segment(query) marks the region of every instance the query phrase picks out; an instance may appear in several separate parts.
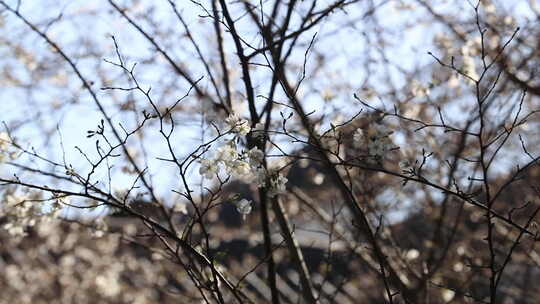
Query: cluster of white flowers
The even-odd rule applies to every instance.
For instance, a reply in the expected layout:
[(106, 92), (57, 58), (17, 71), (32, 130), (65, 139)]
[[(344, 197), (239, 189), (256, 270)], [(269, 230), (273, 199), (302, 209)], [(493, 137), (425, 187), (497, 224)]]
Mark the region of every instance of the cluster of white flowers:
[(265, 153), (257, 147), (247, 150), (240, 150), (236, 143), (238, 136), (244, 136), (251, 132), (253, 138), (260, 138), (264, 136), (264, 123), (257, 123), (254, 128), (250, 128), (250, 121), (240, 118), (235, 114), (231, 114), (226, 120), (227, 126), (230, 132), (234, 133), (234, 138), (227, 140), (223, 145), (216, 149), (213, 157), (201, 158), (199, 172), (204, 178), (210, 179), (218, 175), (222, 169), (228, 174), (249, 183), (254, 182), (260, 187), (266, 187), (270, 196), (274, 196), (284, 192), (287, 179), (278, 171), (266, 169), (263, 164)]
[(230, 141), (223, 146), (218, 148), (213, 158), (209, 159), (204, 158), (200, 160), (201, 165), (199, 171), (199, 173), (208, 179), (213, 178), (220, 171), (220, 167), (224, 168), (228, 174), (243, 180), (249, 180), (253, 174), (260, 166), (264, 157), (264, 152), (255, 147), (248, 151), (239, 152), (236, 147), (234, 141)]
[(367, 146), (367, 150), (370, 157), (374, 157), (375, 159), (379, 159), (383, 158), (385, 154), (393, 148), (392, 141), (389, 136), (393, 133), (387, 126), (379, 123), (375, 123), (365, 132), (361, 129), (357, 129), (353, 135), (353, 141), (355, 146), (359, 148), (363, 148)]
[(46, 212), (43, 211), (38, 204), (34, 203), (25, 196), (19, 196), (15, 194), (7, 194), (0, 210), (0, 216), (5, 216), (9, 221), (1, 227), (14, 237), (26, 236), (26, 228), (35, 226), (40, 221), (47, 221), (59, 217), (63, 206), (61, 203), (67, 199), (55, 197), (55, 200), (51, 206), (50, 210)]
[(246, 136), (251, 130), (249, 121), (241, 118), (235, 114), (231, 114), (225, 121), (229, 131), (235, 134), (234, 138), (228, 141), (222, 146), (218, 148), (213, 158), (209, 159), (204, 158), (200, 160), (200, 166), (199, 173), (208, 179), (213, 178), (220, 171), (220, 167), (225, 168), (228, 174), (230, 174), (237, 178), (246, 179), (251, 175), (253, 167), (257, 167), (261, 164), (264, 154), (261, 150), (254, 148), (246, 152), (239, 152), (236, 143), (237, 136)]
[(210, 179), (214, 177), (217, 172), (218, 172), (219, 168), (216, 161), (214, 160), (206, 159), (202, 159), (200, 162), (200, 166), (199, 173), (205, 177), (205, 178)]
[[(215, 150), (212, 156), (208, 157), (201, 157), (200, 162), (199, 174), (207, 179), (211, 179), (219, 175), (220, 171), (225, 171), (229, 175), (248, 183), (254, 183), (259, 187), (266, 188), (270, 197), (285, 193), (287, 180), (277, 169), (267, 169), (263, 165), (265, 154), (261, 149), (254, 147), (249, 150), (240, 149), (237, 144), (238, 140), (238, 136), (244, 136), (251, 132), (252, 138), (259, 139), (264, 136), (264, 124), (258, 122), (254, 128), (250, 128), (250, 124), (248, 120), (242, 119), (235, 114), (231, 114), (226, 120), (228, 131), (234, 134), (234, 137), (225, 141), (226, 142)], [(234, 203), (239, 213), (245, 218), (252, 211), (252, 202), (246, 199), (241, 199), (237, 198), (231, 202)]]
[(206, 178), (210, 179), (214, 177), (223, 169), (229, 174), (246, 182), (255, 182), (258, 186), (267, 188), (270, 196), (274, 196), (278, 194), (284, 193), (287, 180), (282, 174), (276, 171), (268, 170), (262, 166), (264, 158), (264, 152), (256, 147), (246, 151), (238, 151), (234, 141), (230, 141), (223, 146), (218, 148), (213, 158), (205, 158), (201, 159), (199, 173)]
[(2, 226), (9, 234), (15, 237), (24, 236), (26, 235), (25, 228), (34, 226), (36, 223), (36, 219), (35, 215), (37, 212), (35, 209), (35, 205), (27, 201), (26, 202), (26, 197), (21, 197), (10, 194), (8, 194), (2, 207), (1, 214), (8, 217), (8, 222)]
[(249, 122), (246, 120), (241, 118), (236, 114), (231, 114), (225, 121), (230, 129), (231, 132), (236, 133), (242, 136), (243, 136), (247, 135), (250, 131), (251, 130)]

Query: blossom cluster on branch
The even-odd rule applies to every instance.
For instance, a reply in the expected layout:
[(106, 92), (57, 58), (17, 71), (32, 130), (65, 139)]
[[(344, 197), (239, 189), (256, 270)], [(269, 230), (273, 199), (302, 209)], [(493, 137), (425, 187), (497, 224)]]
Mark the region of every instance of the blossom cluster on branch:
[(33, 199), (29, 196), (12, 193), (5, 196), (5, 201), (0, 207), (0, 217), (6, 217), (8, 221), (1, 227), (4, 229), (13, 237), (21, 237), (27, 235), (27, 228), (35, 226), (38, 223), (43, 221), (47, 222), (60, 217), (64, 205), (67, 201), (68, 197), (62, 197), (58, 196), (51, 198), (52, 202), (47, 210), (40, 204), (40, 200)]
[[(251, 130), (249, 121), (241, 118), (236, 114), (232, 114), (225, 120), (228, 128), (227, 132), (233, 133), (233, 137), (228, 139), (219, 147), (214, 152), (212, 156), (208, 157), (201, 157), (200, 162), (199, 174), (207, 179), (211, 179), (215, 177), (219, 177), (219, 173), (223, 171), (228, 175), (241, 180), (247, 183), (254, 183), (259, 187), (267, 189), (269, 197), (273, 197), (285, 193), (287, 180), (279, 170), (265, 167), (265, 152), (257, 147), (254, 147), (248, 150), (241, 148), (239, 144), (240, 138), (247, 135), (251, 132), (254, 138), (260, 138), (264, 136), (262, 124), (258, 124)], [(236, 202), (238, 211), (244, 216), (251, 212), (251, 202), (244, 199)]]

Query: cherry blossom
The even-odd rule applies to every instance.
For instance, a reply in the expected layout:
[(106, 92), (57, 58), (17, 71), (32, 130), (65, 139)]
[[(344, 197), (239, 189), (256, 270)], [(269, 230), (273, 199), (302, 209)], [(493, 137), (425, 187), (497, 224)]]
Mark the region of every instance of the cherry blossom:
[(205, 178), (210, 179), (215, 176), (219, 169), (215, 161), (213, 160), (206, 159), (202, 159), (201, 161), (201, 165), (199, 171), (199, 173), (205, 177)]
[(244, 221), (247, 216), (247, 215), (251, 213), (252, 209), (252, 202), (251, 200), (243, 199), (237, 202), (236, 201), (236, 206), (237, 210), (242, 216), (243, 219)]
[(246, 136), (250, 131), (251, 129), (247, 120), (241, 118), (236, 114), (231, 114), (225, 121), (232, 132), (237, 133), (242, 136)]

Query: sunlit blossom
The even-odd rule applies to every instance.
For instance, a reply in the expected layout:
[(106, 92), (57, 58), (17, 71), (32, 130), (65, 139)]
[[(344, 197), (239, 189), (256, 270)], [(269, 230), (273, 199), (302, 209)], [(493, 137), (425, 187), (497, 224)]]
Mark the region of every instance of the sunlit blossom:
[(213, 178), (218, 171), (218, 167), (215, 161), (207, 159), (202, 159), (201, 161), (201, 165), (199, 170), (199, 174), (203, 175), (205, 178), (209, 179)]
[(248, 121), (239, 117), (237, 114), (231, 114), (225, 121), (232, 132), (237, 133), (242, 136), (243, 136), (247, 135), (250, 131), (251, 129)]
[(216, 152), (216, 160), (219, 161), (226, 163), (231, 163), (235, 161), (239, 158), (239, 154), (235, 147), (231, 144), (227, 144), (223, 146), (218, 148)]
[(251, 166), (246, 162), (242, 160), (236, 160), (234, 161), (229, 163), (228, 169), (232, 175), (236, 177), (241, 178), (245, 177), (251, 173)]

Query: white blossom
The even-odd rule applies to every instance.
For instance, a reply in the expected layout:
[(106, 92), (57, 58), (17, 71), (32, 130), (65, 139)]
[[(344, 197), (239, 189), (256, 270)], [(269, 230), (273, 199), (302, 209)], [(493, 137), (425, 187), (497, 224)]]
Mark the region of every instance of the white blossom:
[(251, 166), (246, 162), (242, 160), (236, 160), (234, 161), (229, 163), (228, 169), (233, 176), (242, 178), (245, 177), (249, 176), (251, 173)]
[(26, 236), (25, 228), (30, 227), (35, 225), (40, 211), (36, 207), (36, 205), (26, 200), (29, 198), (22, 196), (18, 196), (14, 194), (8, 194), (0, 212), (0, 215), (7, 216), (8, 222), (1, 227), (14, 237)]
[(0, 217), (6, 217), (7, 221), (2, 227), (4, 229), (13, 237), (21, 237), (26, 235), (26, 227), (32, 227), (41, 222), (60, 217), (63, 205), (64, 204), (68, 203), (68, 198), (64, 196), (53, 196), (50, 208), (43, 209), (42, 206), (31, 201), (29, 197), (15, 194), (7, 194), (4, 203), (0, 205)]
[(210, 179), (214, 177), (218, 170), (218, 167), (215, 161), (207, 159), (202, 159), (201, 161), (201, 165), (199, 171), (199, 173), (205, 177), (205, 178)]
[(261, 165), (264, 158), (264, 152), (256, 147), (248, 151), (242, 151), (241, 153), (237, 150), (236, 145), (233, 141), (230, 141), (224, 145), (218, 148), (215, 153), (213, 158), (201, 160), (201, 166), (199, 170), (199, 173), (209, 179), (216, 175), (222, 167), (227, 173), (244, 180), (250, 182), (253, 178), (258, 179), (256, 171)]
[(250, 131), (251, 129), (248, 121), (239, 117), (239, 116), (235, 114), (231, 114), (226, 120), (226, 122), (228, 125), (232, 132), (237, 133), (242, 136), (243, 136), (247, 135)]
[(235, 161), (239, 158), (239, 154), (231, 143), (217, 149), (216, 157), (216, 161), (220, 161), (226, 164), (227, 164), (231, 163)]
[(252, 209), (252, 201), (245, 199), (239, 200), (241, 201), (236, 202), (236, 206), (237, 210), (242, 216), (243, 220), (245, 220), (246, 216), (251, 213)]

